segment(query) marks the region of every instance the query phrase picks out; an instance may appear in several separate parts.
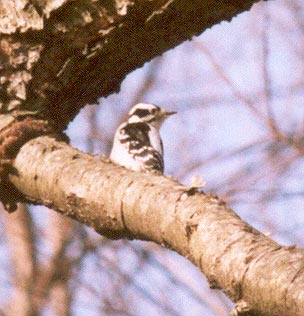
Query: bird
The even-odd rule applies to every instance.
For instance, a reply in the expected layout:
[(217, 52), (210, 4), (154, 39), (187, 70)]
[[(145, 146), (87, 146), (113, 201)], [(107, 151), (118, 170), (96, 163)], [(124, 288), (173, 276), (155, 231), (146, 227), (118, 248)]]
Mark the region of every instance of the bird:
[(168, 111), (156, 105), (148, 103), (138, 103), (131, 108), (128, 114), (128, 119), (119, 126), (116, 131), (114, 136), (113, 145), (110, 155), (110, 161), (134, 171), (139, 171), (163, 174), (164, 170), (163, 151), (163, 145), (159, 130), (166, 118), (176, 113), (172, 111)]

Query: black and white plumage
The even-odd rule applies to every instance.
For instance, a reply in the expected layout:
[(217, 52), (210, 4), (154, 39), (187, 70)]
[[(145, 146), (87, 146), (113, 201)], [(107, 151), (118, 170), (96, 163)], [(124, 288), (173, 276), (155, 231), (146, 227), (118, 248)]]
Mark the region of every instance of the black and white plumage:
[(163, 147), (161, 138), (159, 132), (160, 127), (166, 118), (177, 112), (169, 112), (153, 104), (140, 103), (132, 107), (129, 113), (128, 120), (120, 125), (117, 130), (114, 137), (113, 147), (109, 158), (114, 162), (127, 168), (136, 171), (158, 172), (163, 173), (164, 169), (163, 156)]

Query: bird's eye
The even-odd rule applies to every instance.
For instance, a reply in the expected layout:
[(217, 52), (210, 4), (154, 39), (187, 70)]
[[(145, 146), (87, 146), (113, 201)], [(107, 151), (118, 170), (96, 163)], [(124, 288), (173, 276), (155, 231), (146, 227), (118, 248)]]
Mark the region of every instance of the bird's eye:
[(156, 113), (156, 109), (152, 109), (152, 114), (155, 114)]

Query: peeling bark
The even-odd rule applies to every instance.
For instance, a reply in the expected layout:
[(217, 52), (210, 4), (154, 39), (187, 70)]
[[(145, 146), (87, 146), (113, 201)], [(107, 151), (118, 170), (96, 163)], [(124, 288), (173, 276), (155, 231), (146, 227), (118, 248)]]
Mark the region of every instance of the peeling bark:
[(121, 82), (128, 73), (141, 66), (146, 62), (198, 34), (222, 20), (230, 20), (239, 13), (250, 8), (258, 0), (244, 0), (224, 1), (210, 0), (206, 1), (170, 0), (156, 0), (152, 1), (142, 0), (107, 1), (79, 0), (72, 1), (62, 0), (39, 1), (35, 0), (0, 0), (0, 113), (13, 112), (17, 115), (19, 111), (27, 111), (50, 121), (60, 130), (64, 129), (82, 107), (88, 103), (96, 103), (98, 98), (118, 91)]
[(187, 258), (202, 270), (209, 280), (211, 287), (221, 289), (234, 301), (239, 312), (249, 310), (246, 315), (271, 315), (300, 316), (304, 315), (304, 292), (303, 288), (304, 276), (304, 251), (295, 247), (284, 247), (276, 243), (244, 222), (214, 195), (207, 195), (197, 192), (191, 195), (185, 187), (169, 177), (133, 172), (80, 152), (63, 143), (58, 142), (48, 137), (40, 137), (25, 144), (17, 156), (14, 165), (18, 172), (9, 179), (30, 202), (50, 206), (59, 212), (91, 227), (98, 232), (111, 238), (122, 238), (150, 240), (174, 250)]

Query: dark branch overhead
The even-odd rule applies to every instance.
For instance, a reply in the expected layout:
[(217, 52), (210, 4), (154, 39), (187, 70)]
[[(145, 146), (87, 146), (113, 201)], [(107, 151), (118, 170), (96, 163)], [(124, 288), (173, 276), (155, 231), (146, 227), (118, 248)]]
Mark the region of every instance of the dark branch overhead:
[(0, 104), (2, 113), (21, 110), (41, 114), (43, 118), (51, 119), (59, 130), (63, 130), (85, 104), (97, 102), (98, 98), (118, 91), (121, 83), (126, 75), (146, 62), (196, 35), (200, 34), (206, 29), (224, 20), (230, 20), (238, 14), (250, 8), (258, 0), (227, 0), (223, 1), (211, 0), (156, 0), (152, 1), (142, 0), (135, 1), (127, 0), (107, 1), (103, 0), (95, 1), (89, 0), (63, 1), (58, 7), (58, 1), (28, 1), (26, 5), (20, 0), (13, 0), (0, 9)]

